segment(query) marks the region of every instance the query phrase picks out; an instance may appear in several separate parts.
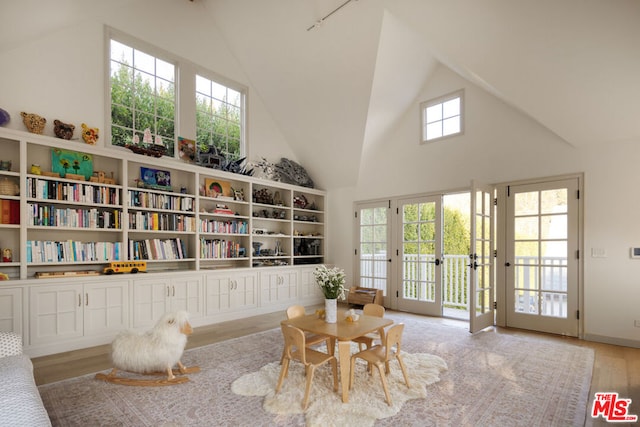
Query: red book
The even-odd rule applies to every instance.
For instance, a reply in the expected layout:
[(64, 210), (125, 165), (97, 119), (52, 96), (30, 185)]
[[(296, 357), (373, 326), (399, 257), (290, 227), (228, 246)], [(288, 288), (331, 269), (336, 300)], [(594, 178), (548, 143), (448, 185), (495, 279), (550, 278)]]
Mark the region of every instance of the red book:
[(20, 224), (20, 202), (16, 200), (11, 200), (10, 203), (10, 223), (13, 224)]

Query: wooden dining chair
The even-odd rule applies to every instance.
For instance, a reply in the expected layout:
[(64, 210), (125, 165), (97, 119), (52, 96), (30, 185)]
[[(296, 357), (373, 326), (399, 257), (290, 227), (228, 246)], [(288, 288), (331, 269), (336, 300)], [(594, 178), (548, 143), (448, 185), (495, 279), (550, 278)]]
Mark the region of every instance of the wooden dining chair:
[(307, 410), (311, 387), (314, 375), (315, 369), (319, 366), (327, 362), (331, 364), (333, 373), (334, 391), (338, 391), (338, 381), (337, 360), (335, 356), (306, 347), (305, 335), (303, 331), (290, 325), (283, 324), (281, 327), (285, 343), (285, 348), (284, 357), (278, 381), (275, 391), (276, 395), (280, 390), (284, 380), (287, 377), (289, 365), (291, 361), (296, 361), (304, 365), (305, 369), (306, 384), (304, 397), (302, 403), (303, 410)]
[[(351, 341), (358, 343), (359, 349), (361, 352), (363, 349), (363, 344), (367, 348), (371, 348), (376, 340), (382, 343), (384, 339), (384, 327), (375, 332), (372, 332), (354, 339)], [(385, 314), (385, 310), (384, 306), (378, 304), (370, 303), (363, 306), (363, 315), (374, 316), (382, 318)]]
[(393, 326), (387, 331), (383, 344), (374, 346), (366, 350), (361, 351), (355, 354), (351, 357), (350, 390), (353, 385), (355, 374), (355, 365), (358, 358), (362, 359), (367, 362), (368, 366), (372, 365), (377, 367), (379, 372), (387, 403), (391, 406), (392, 402), (387, 383), (386, 373), (389, 373), (389, 362), (394, 359), (398, 361), (406, 384), (410, 389), (410, 384), (404, 363), (401, 354), (401, 343), (404, 326), (403, 322)]
[[(308, 333), (305, 332), (305, 341), (307, 346), (310, 347), (324, 342), (326, 346), (328, 354), (334, 354), (334, 352), (330, 345), (330, 339), (328, 336), (324, 335)], [(288, 307), (286, 311), (287, 319), (291, 319), (299, 317), (306, 315), (305, 308), (301, 305), (293, 305)]]

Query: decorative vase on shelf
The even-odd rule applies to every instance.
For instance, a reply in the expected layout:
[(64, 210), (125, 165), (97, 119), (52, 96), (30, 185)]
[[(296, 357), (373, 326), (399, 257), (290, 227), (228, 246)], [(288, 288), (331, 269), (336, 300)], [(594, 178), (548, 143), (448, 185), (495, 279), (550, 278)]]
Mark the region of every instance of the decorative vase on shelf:
[(337, 299), (325, 299), (325, 319), (326, 323), (336, 323), (337, 321)]

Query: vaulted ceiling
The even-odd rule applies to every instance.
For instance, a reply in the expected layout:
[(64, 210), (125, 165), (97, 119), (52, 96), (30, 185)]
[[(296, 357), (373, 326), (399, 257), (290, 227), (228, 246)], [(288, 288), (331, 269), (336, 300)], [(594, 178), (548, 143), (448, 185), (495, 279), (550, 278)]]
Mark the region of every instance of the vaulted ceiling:
[[(438, 66), (445, 66), (494, 95), (556, 134), (559, 138), (576, 147), (640, 141), (640, 2), (636, 0), (539, 0), (533, 1), (485, 0), (353, 0), (312, 30), (308, 29), (346, 0), (171, 0), (172, 7), (192, 8), (198, 13), (206, 14), (215, 26), (299, 160), (327, 188), (356, 185), (363, 151), (381, 141), (415, 102)], [(50, 2), (26, 0), (2, 3), (0, 20), (3, 36), (0, 49), (15, 42), (15, 38), (67, 25), (92, 13), (85, 0), (58, 0), (39, 25), (15, 24), (15, 15), (29, 7), (41, 7)], [(112, 0), (108, 7), (138, 4), (157, 5), (155, 0)]]

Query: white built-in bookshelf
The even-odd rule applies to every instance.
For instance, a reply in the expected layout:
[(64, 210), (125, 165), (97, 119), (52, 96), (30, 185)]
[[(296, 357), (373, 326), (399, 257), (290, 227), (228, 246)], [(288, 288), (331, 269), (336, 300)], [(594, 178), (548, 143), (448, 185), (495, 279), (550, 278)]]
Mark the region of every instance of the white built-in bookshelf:
[[(88, 145), (78, 139), (71, 141), (7, 129), (0, 129), (0, 159), (11, 163), (10, 170), (0, 170), (0, 188), (7, 188), (11, 182), (19, 187), (18, 194), (0, 194), (0, 208), (14, 211), (4, 218), (0, 209), (0, 248), (10, 250), (11, 261), (0, 262), (0, 271), (13, 280), (31, 279), (39, 272), (100, 271), (111, 261), (146, 260), (149, 272), (184, 270), (190, 271), (322, 264), (325, 251), (325, 193), (320, 190), (279, 183), (202, 167), (169, 158), (156, 158), (135, 154), (123, 148), (108, 148)], [(149, 186), (142, 184), (144, 168), (170, 174), (170, 186)], [(91, 181), (77, 174), (80, 161), (76, 159), (90, 158), (94, 173)], [(65, 176), (56, 175), (53, 163), (66, 154), (72, 155), (65, 167)]]

